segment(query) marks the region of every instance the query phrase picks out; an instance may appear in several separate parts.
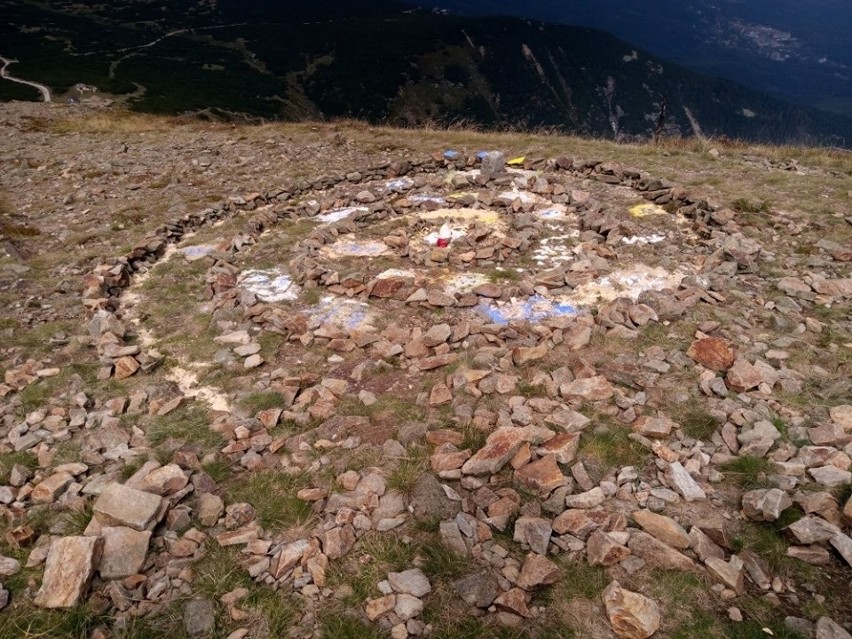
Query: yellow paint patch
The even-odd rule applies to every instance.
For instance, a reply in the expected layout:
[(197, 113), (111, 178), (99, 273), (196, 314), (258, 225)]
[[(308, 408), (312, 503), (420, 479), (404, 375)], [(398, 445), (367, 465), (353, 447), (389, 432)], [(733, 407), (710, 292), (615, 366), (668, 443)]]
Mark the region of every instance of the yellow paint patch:
[(461, 220), (469, 222), (478, 221), (488, 224), (492, 224), (498, 222), (501, 216), (498, 212), (491, 210), (484, 210), (468, 208), (461, 208), (457, 209), (440, 209), (432, 211), (418, 213), (419, 217), (424, 220), (432, 220), (444, 218), (454, 220)]
[(653, 215), (666, 215), (667, 211), (654, 204), (648, 203), (642, 203), (634, 206), (630, 208), (630, 213), (633, 218), (641, 218)]
[(507, 161), (507, 165), (512, 166), (517, 166), (522, 165), (525, 161), (525, 156), (521, 156), (519, 157), (513, 158)]

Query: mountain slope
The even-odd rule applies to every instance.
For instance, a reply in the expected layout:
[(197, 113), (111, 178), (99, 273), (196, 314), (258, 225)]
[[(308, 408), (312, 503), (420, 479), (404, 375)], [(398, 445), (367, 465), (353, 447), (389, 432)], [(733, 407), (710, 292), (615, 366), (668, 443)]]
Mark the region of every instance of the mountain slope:
[(852, 139), (852, 121), (792, 106), (729, 82), (704, 77), (647, 54), (610, 35), (586, 28), (550, 25), (509, 18), (469, 18), (412, 10), (398, 2), (356, 3), (339, 0), (314, 7), (295, 2), (223, 1), (216, 5), (180, 0), (162, 11), (140, 2), (22, 4), (0, 0), (0, 7), (12, 20), (0, 28), (5, 54), (19, 58), (15, 74), (46, 83), (61, 92), (82, 81), (114, 94), (124, 94), (134, 109), (165, 113), (206, 111), (282, 119), (353, 117), (398, 124), (462, 121), (478, 125), (520, 128), (545, 127), (619, 139), (650, 136), (658, 125), (663, 101), (666, 105), (665, 135), (707, 134), (771, 141), (840, 144)]
[(847, 115), (852, 114), (852, 40), (848, 36), (852, 18), (852, 4), (843, 0), (749, 0), (682, 1), (650, 0), (629, 3), (622, 0), (539, 0), (523, 3), (507, 0), (430, 0), (428, 5), (472, 15), (507, 15), (596, 28), (612, 33), (651, 52), (700, 72), (723, 77), (788, 100)]

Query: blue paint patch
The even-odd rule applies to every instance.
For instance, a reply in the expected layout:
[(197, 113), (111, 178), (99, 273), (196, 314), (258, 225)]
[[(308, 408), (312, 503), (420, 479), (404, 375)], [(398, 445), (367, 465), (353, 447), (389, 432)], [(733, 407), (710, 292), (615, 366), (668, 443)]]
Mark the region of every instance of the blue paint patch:
[(370, 306), (363, 303), (347, 300), (342, 301), (335, 298), (327, 298), (313, 307), (302, 311), (321, 325), (329, 324), (350, 330), (354, 330), (359, 328), (369, 321), (368, 311)]
[(536, 295), (525, 300), (498, 305), (492, 302), (481, 302), (478, 308), (480, 312), (490, 319), (493, 324), (506, 325), (513, 321), (528, 321), (532, 323), (536, 323), (553, 316), (576, 316), (580, 313), (577, 308), (570, 304), (562, 302), (556, 302), (540, 295)]
[(460, 156), (459, 152), (458, 152), (454, 150), (447, 150), (443, 153), (443, 157), (448, 160), (455, 160), (459, 158)]
[(476, 154), (476, 158), (481, 161), (487, 157), (489, 153), (488, 151), (478, 151)]

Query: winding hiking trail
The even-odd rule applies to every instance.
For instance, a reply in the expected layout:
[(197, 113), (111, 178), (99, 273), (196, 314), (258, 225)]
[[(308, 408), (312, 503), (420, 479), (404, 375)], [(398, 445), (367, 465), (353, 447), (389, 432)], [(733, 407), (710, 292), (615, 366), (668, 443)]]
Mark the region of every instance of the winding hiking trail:
[(7, 71), (7, 67), (12, 64), (18, 62), (17, 60), (6, 58), (0, 55), (0, 61), (2, 61), (3, 65), (0, 69), (0, 77), (10, 81), (31, 86), (37, 89), (42, 95), (44, 102), (52, 102), (50, 90), (47, 86), (31, 81), (26, 80), (12, 76)]

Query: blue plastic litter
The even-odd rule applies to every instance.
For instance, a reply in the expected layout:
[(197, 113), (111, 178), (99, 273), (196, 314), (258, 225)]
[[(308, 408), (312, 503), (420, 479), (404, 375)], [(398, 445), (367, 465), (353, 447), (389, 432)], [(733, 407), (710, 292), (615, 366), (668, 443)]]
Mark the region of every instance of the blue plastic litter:
[(458, 152), (454, 150), (447, 150), (443, 153), (443, 157), (448, 160), (454, 160), (459, 158), (460, 156), (459, 152)]

